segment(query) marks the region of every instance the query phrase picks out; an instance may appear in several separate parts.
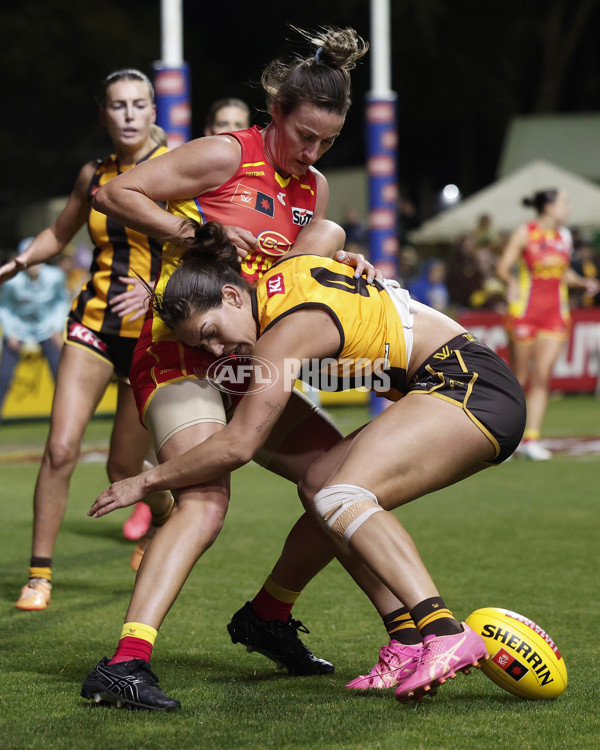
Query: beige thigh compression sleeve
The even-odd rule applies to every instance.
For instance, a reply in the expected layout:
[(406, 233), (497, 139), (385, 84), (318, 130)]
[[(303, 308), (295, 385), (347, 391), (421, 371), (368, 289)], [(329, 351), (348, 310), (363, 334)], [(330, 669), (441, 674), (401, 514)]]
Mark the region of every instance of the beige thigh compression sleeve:
[(182, 430), (195, 424), (207, 422), (226, 424), (225, 410), (220, 392), (206, 380), (191, 378), (164, 385), (156, 391), (146, 409), (144, 417), (145, 425), (153, 436), (156, 451), (157, 453), (168, 439)]

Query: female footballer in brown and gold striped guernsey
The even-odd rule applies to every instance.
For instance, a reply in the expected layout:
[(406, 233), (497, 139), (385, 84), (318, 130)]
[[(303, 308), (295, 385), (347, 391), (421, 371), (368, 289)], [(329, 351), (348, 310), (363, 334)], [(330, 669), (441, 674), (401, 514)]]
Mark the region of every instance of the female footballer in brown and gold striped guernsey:
[[(247, 463), (278, 429), (303, 363), (327, 362), (344, 387), (356, 386), (355, 377), (395, 402), (358, 432), (345, 438), (311, 466), (300, 487), (308, 511), (317, 517), (341, 550), (337, 556), (363, 563), (406, 606), (422, 640), (409, 649), (392, 639), (372, 673), (355, 679), (347, 688), (395, 687), (398, 700), (419, 699), (459, 671), (466, 672), (488, 656), (483, 639), (448, 610), (403, 525), (390, 511), (428, 493), (446, 487), (510, 456), (520, 441), (525, 423), (525, 400), (521, 387), (505, 362), (446, 315), (413, 301), (396, 282), (378, 281), (371, 285), (335, 260), (308, 252), (288, 255), (272, 266), (253, 289), (240, 277), (235, 249), (217, 223), (197, 229), (195, 242), (155, 302), (155, 310), (188, 346), (203, 348), (217, 357), (240, 355), (269, 363), (271, 377), (267, 384), (254, 378), (227, 426), (200, 445), (140, 475), (112, 485), (99, 496), (89, 513), (96, 517), (141, 500), (147, 492), (208, 482)], [(329, 222), (318, 222), (313, 227), (316, 245), (342, 230)], [(375, 379), (367, 365), (378, 365)]]
[[(124, 477), (141, 468), (150, 445), (149, 436), (138, 422), (135, 404), (128, 378), (133, 350), (140, 332), (148, 293), (135, 275), (152, 282), (158, 273), (162, 245), (145, 234), (128, 229), (91, 208), (92, 195), (98, 187), (141, 162), (168, 151), (157, 140), (165, 134), (155, 126), (154, 92), (148, 77), (135, 69), (115, 71), (103, 81), (99, 97), (100, 117), (112, 140), (114, 153), (103, 161), (84, 164), (65, 208), (53, 224), (40, 233), (25, 252), (0, 269), (0, 283), (30, 265), (42, 262), (58, 254), (86, 222), (95, 246), (90, 280), (75, 301), (67, 322), (66, 343), (62, 350), (55, 390), (49, 434), (34, 494), (33, 541), (28, 580), (15, 606), (22, 610), (43, 610), (50, 604), (52, 559), (55, 544), (67, 504), (70, 479), (77, 462), (84, 431), (113, 376), (119, 377), (116, 415), (111, 438), (107, 468), (110, 478)], [(171, 504), (169, 493), (160, 493), (151, 500), (159, 522)]]

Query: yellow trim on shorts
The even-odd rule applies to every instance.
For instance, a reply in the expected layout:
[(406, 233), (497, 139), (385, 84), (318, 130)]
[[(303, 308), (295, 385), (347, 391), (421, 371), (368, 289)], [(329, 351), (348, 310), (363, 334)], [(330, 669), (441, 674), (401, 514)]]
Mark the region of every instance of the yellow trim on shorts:
[(92, 355), (103, 362), (107, 364), (114, 370), (114, 366), (109, 359), (95, 351), (90, 347), (80, 343), (66, 339), (64, 343), (65, 345), (74, 346)]
[(467, 387), (467, 391), (463, 403), (447, 396), (436, 392), (440, 387), (446, 385), (445, 375), (443, 381), (438, 385), (427, 391), (418, 391), (412, 390), (407, 393), (405, 397), (412, 395), (429, 396), (435, 397), (461, 408), (469, 418), (490, 441), (495, 449), (495, 455), (488, 461), (484, 461), (485, 464), (491, 463), (500, 454), (500, 445), (494, 436), (467, 407), (468, 398), (478, 377), (476, 372), (471, 381)]
[(148, 428), (145, 420), (147, 411), (154, 397), (161, 388), (185, 380), (199, 379), (189, 375), (182, 375), (161, 383), (157, 383), (153, 375), (153, 379), (155, 383), (155, 388), (149, 395), (142, 409), (141, 416), (142, 423)]
[(547, 338), (555, 340), (566, 341), (569, 337), (569, 333), (570, 332), (566, 331), (562, 333), (558, 333), (553, 331), (547, 331), (542, 329), (537, 332), (537, 336), (543, 338)]
[(516, 337), (509, 330), (508, 334), (510, 341), (515, 344), (533, 344), (537, 338), (543, 338), (562, 341), (567, 341), (569, 337), (569, 330), (562, 333), (553, 332), (548, 330), (541, 329), (536, 331), (534, 335), (529, 337), (524, 338)]
[(113, 362), (109, 359), (100, 354), (89, 347), (77, 342), (66, 339), (64, 342), (64, 346), (74, 346), (88, 353), (109, 366), (112, 369), (114, 377), (120, 382), (130, 384), (129, 377), (125, 377), (117, 375)]

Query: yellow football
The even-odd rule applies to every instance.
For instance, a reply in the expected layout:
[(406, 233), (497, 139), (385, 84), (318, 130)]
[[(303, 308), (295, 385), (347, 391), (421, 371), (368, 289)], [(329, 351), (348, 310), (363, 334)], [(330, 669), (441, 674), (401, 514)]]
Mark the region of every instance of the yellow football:
[(548, 634), (534, 622), (526, 617), (506, 609), (494, 607), (487, 607), (476, 610), (466, 619), (466, 623), (483, 638), (491, 658), (482, 663), (482, 671), (500, 687), (522, 698), (535, 699), (551, 699), (561, 694), (567, 686), (567, 672), (564, 660), (555, 644)]

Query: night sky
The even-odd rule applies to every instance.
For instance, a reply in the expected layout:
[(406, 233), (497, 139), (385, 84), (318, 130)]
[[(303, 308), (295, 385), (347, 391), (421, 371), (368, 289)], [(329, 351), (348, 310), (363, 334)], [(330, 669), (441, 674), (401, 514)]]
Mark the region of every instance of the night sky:
[[(425, 215), (428, 197), (448, 182), (457, 183), (465, 196), (493, 181), (506, 126), (512, 116), (526, 113), (596, 111), (600, 110), (600, 56), (596, 48), (600, 32), (600, 0), (507, 0), (502, 3), (476, 3), (463, 0), (392, 0), (392, 87), (398, 93), (399, 184)], [(70, 192), (79, 167), (87, 160), (105, 155), (111, 146), (98, 123), (94, 94), (98, 83), (108, 72), (121, 67), (138, 67), (151, 75), (153, 62), (160, 58), (160, 2), (135, 0), (73, 4), (71, 0), (26, 0), (0, 14), (4, 70), (2, 79), (4, 111), (0, 131), (4, 169), (0, 215), (0, 247), (5, 249), (16, 241), (14, 216), (23, 205)], [(208, 104), (223, 96), (240, 96), (257, 111), (265, 104), (258, 82), (263, 65), (281, 53), (307, 51), (288, 23), (311, 29), (321, 24), (350, 25), (369, 40), (369, 4), (367, 0), (326, 0), (293, 4), (272, 0), (256, 3), (184, 1), (184, 55), (191, 68), (193, 136), (200, 136)], [(369, 57), (353, 74), (354, 102), (341, 137), (319, 165), (325, 169), (364, 164), (364, 102), (371, 83)]]

